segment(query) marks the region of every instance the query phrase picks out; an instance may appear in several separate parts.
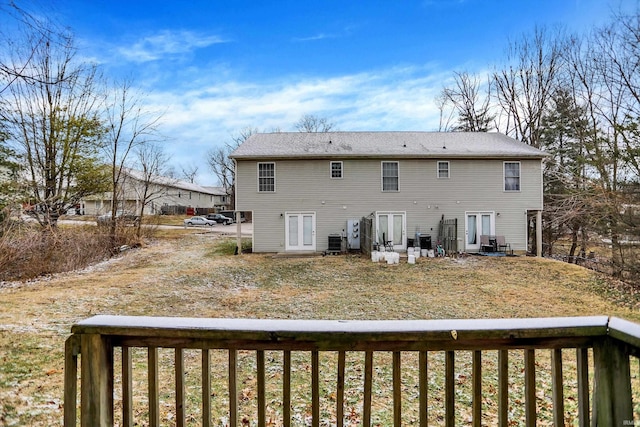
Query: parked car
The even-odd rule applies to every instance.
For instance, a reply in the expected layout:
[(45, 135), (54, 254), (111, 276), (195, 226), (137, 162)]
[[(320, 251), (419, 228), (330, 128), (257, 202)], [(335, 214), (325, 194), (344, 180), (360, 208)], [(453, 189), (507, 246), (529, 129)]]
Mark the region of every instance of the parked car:
[[(233, 221), (231, 222), (234, 223), (236, 222), (236, 216), (234, 211), (221, 211), (220, 214), (229, 218)], [(240, 212), (240, 221), (241, 223), (246, 221), (244, 214), (244, 212)]]
[[(133, 225), (139, 222), (140, 217), (129, 211), (123, 210), (116, 210), (116, 220), (118, 223), (122, 223), (126, 225)], [(112, 212), (108, 212), (105, 214), (101, 215), (96, 218), (98, 225), (102, 225), (109, 224), (112, 218)]]
[(210, 220), (216, 221), (216, 223), (221, 223), (225, 225), (228, 225), (233, 223), (234, 222), (232, 218), (223, 215), (218, 213), (219, 214), (210, 214), (206, 215), (206, 218)]
[(193, 217), (185, 219), (184, 221), (184, 225), (187, 226), (193, 226), (197, 225), (208, 226), (214, 226), (216, 223), (216, 221), (207, 219), (207, 218), (200, 216), (193, 216)]

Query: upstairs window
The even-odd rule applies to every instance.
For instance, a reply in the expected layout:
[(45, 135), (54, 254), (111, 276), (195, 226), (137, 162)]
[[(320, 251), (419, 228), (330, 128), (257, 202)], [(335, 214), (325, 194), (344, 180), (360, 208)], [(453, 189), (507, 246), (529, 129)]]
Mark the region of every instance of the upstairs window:
[(275, 163), (258, 163), (258, 192), (275, 192)]
[(382, 192), (395, 192), (399, 191), (399, 166), (398, 162), (382, 162)]
[(334, 161), (330, 162), (330, 175), (332, 179), (342, 179), (343, 177), (343, 162), (341, 161)]
[(437, 164), (437, 177), (440, 179), (447, 179), (450, 177), (449, 170), (449, 162), (447, 161), (438, 161)]
[(504, 162), (504, 191), (520, 191), (520, 162)]

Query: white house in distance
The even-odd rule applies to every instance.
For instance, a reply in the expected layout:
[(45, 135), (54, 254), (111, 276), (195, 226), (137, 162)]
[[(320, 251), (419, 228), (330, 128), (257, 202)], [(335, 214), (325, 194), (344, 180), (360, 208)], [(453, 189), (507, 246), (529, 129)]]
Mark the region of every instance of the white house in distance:
[(515, 252), (526, 252), (529, 239), (529, 222), (535, 223), (537, 248), (541, 248), (541, 214), (543, 207), (542, 161), (546, 156), (544, 152), (499, 133), (449, 132), (350, 132), (296, 133), (265, 133), (252, 135), (230, 155), (236, 166), (235, 210), (253, 212), (253, 251), (260, 252), (326, 251), (333, 234), (350, 237), (351, 225), (363, 218), (372, 218), (371, 239), (376, 242), (391, 241), (394, 249), (402, 252), (418, 232), (420, 236), (429, 235), (435, 246), (442, 220), (453, 220), (457, 251), (480, 252), (481, 235), (502, 235)]
[[(227, 210), (229, 206), (229, 198), (222, 187), (206, 187), (185, 181), (163, 176), (152, 176), (149, 180), (145, 210), (145, 214), (171, 213), (176, 207), (206, 210)], [(139, 171), (131, 169), (123, 169), (121, 192), (118, 209), (124, 209), (135, 213), (139, 213), (144, 202), (145, 175)], [(99, 196), (94, 196), (84, 200), (81, 207), (85, 215), (101, 215), (111, 210), (111, 196), (108, 192)]]

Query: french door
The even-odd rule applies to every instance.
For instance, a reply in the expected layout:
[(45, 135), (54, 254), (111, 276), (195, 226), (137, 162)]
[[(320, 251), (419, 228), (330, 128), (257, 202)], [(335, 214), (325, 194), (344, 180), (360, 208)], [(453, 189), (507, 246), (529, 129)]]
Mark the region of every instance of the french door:
[(376, 238), (379, 244), (384, 245), (388, 241), (392, 242), (393, 248), (395, 250), (402, 250), (406, 249), (405, 245), (406, 233), (406, 212), (376, 212), (376, 228), (377, 234)]
[(465, 247), (467, 251), (480, 251), (480, 235), (495, 235), (495, 220), (493, 212), (466, 212), (465, 243)]
[(285, 213), (285, 240), (286, 242), (285, 251), (316, 251), (316, 225), (315, 212), (297, 212), (295, 213)]

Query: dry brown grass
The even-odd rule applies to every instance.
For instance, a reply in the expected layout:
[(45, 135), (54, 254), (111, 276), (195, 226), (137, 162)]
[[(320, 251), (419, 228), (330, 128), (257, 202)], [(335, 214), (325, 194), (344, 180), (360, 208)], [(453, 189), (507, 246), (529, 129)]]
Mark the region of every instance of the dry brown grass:
[(268, 255), (254, 254), (234, 256), (221, 253), (221, 235), (190, 230), (168, 231), (164, 238), (82, 271), (61, 274), (26, 283), (4, 283), (0, 285), (0, 425), (61, 425), (62, 414), (63, 346), (73, 323), (95, 314), (114, 314), (205, 317), (308, 318), (343, 319), (412, 319), (574, 316), (608, 314), (639, 321), (638, 297), (627, 289), (610, 283), (601, 275), (574, 265), (536, 258), (497, 258), (421, 259), (417, 265), (402, 264), (393, 266), (371, 263), (368, 259), (353, 255), (309, 258), (275, 259)]
[(111, 238), (109, 227), (89, 224), (68, 226), (59, 225), (53, 229), (46, 229), (35, 223), (29, 223), (6, 221), (0, 233), (0, 281), (21, 280), (28, 280), (43, 276), (80, 269), (109, 258), (123, 246), (138, 246), (143, 238), (153, 236), (155, 227), (143, 227), (143, 233), (139, 238), (136, 228), (120, 224), (116, 227), (115, 238)]

